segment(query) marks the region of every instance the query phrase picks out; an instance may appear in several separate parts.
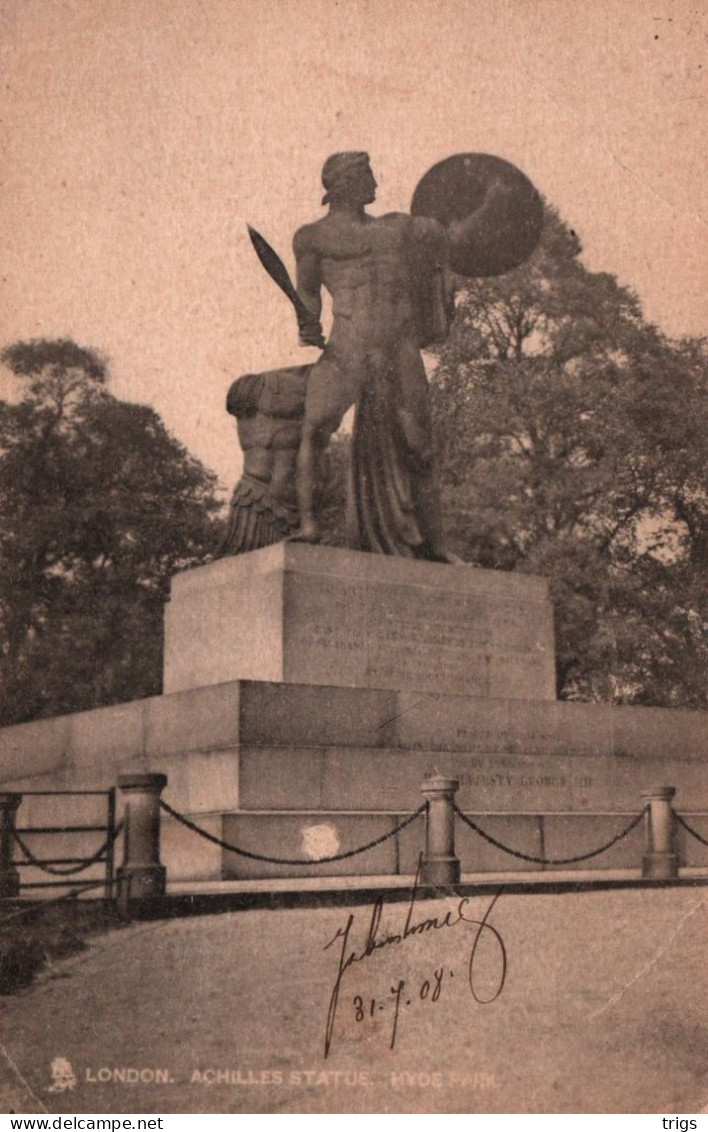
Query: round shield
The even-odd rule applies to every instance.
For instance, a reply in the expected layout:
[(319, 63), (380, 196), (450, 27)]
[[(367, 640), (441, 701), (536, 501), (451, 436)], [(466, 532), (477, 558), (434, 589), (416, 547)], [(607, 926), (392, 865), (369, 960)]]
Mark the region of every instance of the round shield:
[(533, 184), (516, 166), (494, 155), (469, 153), (453, 155), (436, 164), (423, 176), (414, 193), (411, 208), (411, 214), (434, 218), (448, 227), (451, 249), (451, 266), (457, 274), (473, 277), (495, 276), (509, 271), (523, 263), (537, 246), (543, 226), (543, 202)]

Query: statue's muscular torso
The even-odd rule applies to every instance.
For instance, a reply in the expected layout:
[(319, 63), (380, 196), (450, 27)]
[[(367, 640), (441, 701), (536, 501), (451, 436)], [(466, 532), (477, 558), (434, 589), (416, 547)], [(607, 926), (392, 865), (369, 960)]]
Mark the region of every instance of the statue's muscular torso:
[(346, 344), (347, 353), (377, 346), (384, 346), (413, 330), (408, 258), (414, 220), (406, 215), (393, 213), (380, 218), (331, 215), (300, 230), (295, 237), (295, 248), (298, 261), (298, 290), (313, 313), (319, 313), (319, 288), (323, 285), (332, 297), (333, 324), (329, 342), (333, 351)]
[(430, 249), (433, 258), (443, 257), (444, 236), (437, 222), (396, 212), (378, 218), (334, 213), (300, 229), (295, 236), (298, 294), (316, 319), (321, 315), (321, 286), (331, 294), (333, 323), (324, 353), (312, 370), (307, 392), (306, 421), (326, 430), (336, 428), (347, 408), (358, 399), (369, 367), (395, 363), (416, 377), (416, 384), (426, 379), (419, 353), (412, 285), (415, 259), (421, 248)]

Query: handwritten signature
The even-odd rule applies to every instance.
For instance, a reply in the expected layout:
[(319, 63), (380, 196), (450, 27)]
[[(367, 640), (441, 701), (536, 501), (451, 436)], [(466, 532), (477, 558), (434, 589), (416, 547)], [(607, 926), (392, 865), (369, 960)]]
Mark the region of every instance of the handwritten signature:
[[(470, 994), (479, 1005), (487, 1005), (499, 998), (504, 987), (507, 969), (507, 953), (501, 934), (488, 920), (502, 892), (498, 891), (488, 905), (481, 919), (473, 918), (469, 913), (469, 897), (460, 897), (455, 908), (448, 910), (442, 918), (436, 916), (414, 922), (415, 901), (418, 893), (421, 863), (419, 859), (418, 866), (402, 932), (380, 936), (380, 924), (384, 902), (382, 896), (373, 904), (364, 947), (360, 952), (350, 945), (350, 938), (355, 928), (355, 914), (350, 912), (345, 926), (339, 927), (323, 951), (340, 944), (338, 968), (329, 1004), (325, 1033), (324, 1056), (328, 1056), (331, 1048), (343, 980), (346, 972), (356, 964), (362, 963), (384, 948), (404, 945), (410, 938), (430, 933), (467, 927), (474, 930), (467, 968), (467, 981)], [(390, 990), (394, 1006), (390, 1050), (395, 1048), (400, 1011), (403, 1005), (410, 1005), (411, 1000), (404, 997), (406, 993), (413, 993), (422, 1001), (438, 1002), (444, 983), (453, 973), (440, 966), (413, 992), (402, 978)], [(499, 972), (486, 997), (479, 995), (475, 982), (475, 971), (481, 961), (479, 945), (487, 932), (498, 948)], [(384, 1008), (375, 998), (366, 1003), (361, 995), (354, 995), (355, 1021), (362, 1021), (367, 1014), (373, 1018), (377, 1009)]]

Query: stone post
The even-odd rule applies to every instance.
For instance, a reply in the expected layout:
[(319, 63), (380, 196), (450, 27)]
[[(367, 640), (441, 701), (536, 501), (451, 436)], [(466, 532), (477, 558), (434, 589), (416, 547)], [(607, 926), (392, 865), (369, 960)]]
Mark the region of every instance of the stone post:
[(162, 866), (160, 858), (160, 795), (167, 783), (166, 775), (158, 773), (126, 774), (118, 776), (118, 784), (124, 799), (124, 847), (123, 864), (118, 870), (118, 902), (123, 911), (127, 911), (131, 903), (163, 896), (166, 888), (166, 869)]
[(454, 836), (454, 798), (459, 785), (458, 780), (437, 775), (424, 780), (421, 791), (429, 804), (426, 827), (426, 844), (422, 863), (420, 880), (422, 884), (437, 886), (455, 885), (460, 879), (460, 861), (455, 855)]
[(679, 874), (675, 838), (675, 820), (672, 804), (676, 791), (674, 787), (662, 785), (642, 792), (642, 798), (648, 808), (646, 819), (646, 848), (642, 864), (642, 874), (644, 878), (663, 879), (676, 878)]
[(13, 898), (18, 896), (20, 891), (20, 879), (19, 872), (14, 863), (14, 836), (16, 812), (22, 800), (22, 793), (0, 793), (0, 898)]

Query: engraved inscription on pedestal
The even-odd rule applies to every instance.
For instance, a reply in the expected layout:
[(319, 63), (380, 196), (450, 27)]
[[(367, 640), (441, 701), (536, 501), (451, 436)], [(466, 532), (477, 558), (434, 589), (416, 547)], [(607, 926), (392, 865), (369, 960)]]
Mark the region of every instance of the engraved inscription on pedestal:
[(478, 697), (553, 700), (555, 693), (552, 611), (544, 582), (536, 578), (287, 543), (191, 570), (175, 579), (165, 624), (165, 692), (171, 692), (238, 679), (349, 687), (441, 692)]
[(555, 697), (550, 610), (543, 604), (439, 590), (418, 586), (374, 584), (318, 578), (315, 586), (305, 575), (290, 576), (286, 579), (285, 616), (290, 628), (284, 650), (285, 679), (306, 683), (349, 683), (353, 686), (421, 690), (437, 688), (451, 694), (547, 699)]
[(515, 812), (555, 811), (569, 809), (581, 810), (614, 808), (611, 762), (606, 759), (569, 758), (561, 759), (548, 755), (542, 758), (492, 755), (460, 755), (453, 762), (455, 775), (460, 783), (459, 802), (462, 808)]

